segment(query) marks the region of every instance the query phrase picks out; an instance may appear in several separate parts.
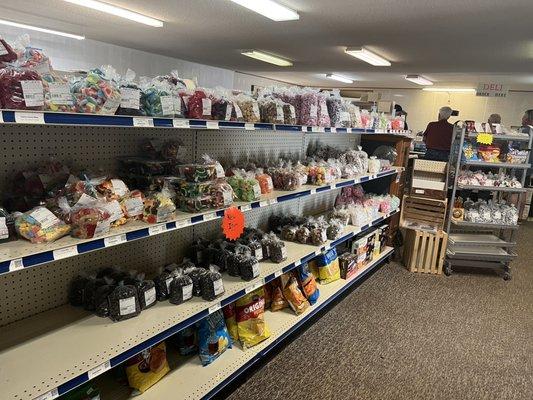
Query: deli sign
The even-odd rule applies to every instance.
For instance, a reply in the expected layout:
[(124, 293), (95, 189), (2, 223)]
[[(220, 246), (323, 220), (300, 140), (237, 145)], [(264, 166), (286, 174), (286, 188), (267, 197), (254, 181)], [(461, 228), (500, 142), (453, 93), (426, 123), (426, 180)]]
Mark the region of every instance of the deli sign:
[(476, 96), (491, 97), (506, 97), (509, 89), (506, 85), (495, 83), (480, 83), (476, 90)]

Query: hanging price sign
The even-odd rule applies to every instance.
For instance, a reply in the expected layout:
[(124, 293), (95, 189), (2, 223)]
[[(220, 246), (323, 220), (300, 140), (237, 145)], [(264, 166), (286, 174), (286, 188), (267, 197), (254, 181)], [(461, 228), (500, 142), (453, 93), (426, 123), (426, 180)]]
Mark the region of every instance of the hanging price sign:
[(477, 138), (477, 143), (488, 145), (491, 145), (493, 141), (493, 135), (490, 133), (478, 133)]
[(244, 215), (242, 211), (235, 207), (231, 207), (225, 210), (224, 216), (222, 222), (222, 226), (223, 232), (226, 238), (230, 240), (235, 240), (239, 238), (242, 234), (244, 230), (245, 219)]

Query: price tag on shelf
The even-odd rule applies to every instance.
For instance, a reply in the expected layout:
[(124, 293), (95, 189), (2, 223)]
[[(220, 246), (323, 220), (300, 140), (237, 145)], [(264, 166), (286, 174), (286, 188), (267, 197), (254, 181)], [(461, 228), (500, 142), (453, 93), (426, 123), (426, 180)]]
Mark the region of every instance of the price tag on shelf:
[(79, 254), (76, 245), (72, 246), (70, 246), (62, 249), (54, 250), (53, 253), (54, 260), (58, 260), (78, 255)]
[(10, 261), (9, 270), (11, 272), (23, 269), (24, 267), (22, 258), (18, 258)]
[(278, 203), (278, 200), (275, 198), (268, 200), (269, 205), (273, 205)]
[(34, 400), (51, 400), (55, 399), (59, 397), (58, 389), (56, 388), (55, 388), (46, 393), (35, 398)]
[(209, 129), (213, 129), (218, 130), (219, 128), (219, 126), (218, 121), (206, 121), (206, 128)]
[(208, 308), (208, 313), (211, 314), (221, 309), (221, 304), (220, 302)]
[(107, 371), (111, 368), (110, 361), (107, 361), (102, 364), (88, 371), (88, 375), (89, 379), (90, 380), (98, 376)]
[(190, 125), (189, 120), (183, 119), (173, 119), (173, 127), (178, 128), (190, 128)]
[(278, 272), (277, 270), (274, 274), (275, 279), (276, 278), (282, 275), (283, 273), (282, 269), (281, 271), (280, 269)]
[(352, 131), (353, 133), (352, 128), (347, 128), (347, 133), (352, 133)]
[(260, 279), (260, 280), (253, 285), (252, 285), (245, 289), (245, 293), (247, 294), (265, 285), (264, 279)]
[(316, 194), (316, 189), (312, 188), (314, 189), (310, 189), (310, 194)]
[(240, 206), (241, 211), (243, 212), (251, 210), (252, 208), (250, 204), (248, 204)]
[(136, 127), (154, 127), (154, 122), (153, 118), (147, 118), (137, 117), (133, 117), (133, 126)]
[(113, 236), (105, 238), (104, 239), (104, 243), (105, 247), (108, 247), (116, 245), (123, 243), (127, 241), (126, 234), (121, 234), (119, 235)]
[(0, 123), (4, 123), (3, 117), (3, 113), (1, 110), (0, 112)]
[(320, 248), (319, 250), (317, 250), (313, 253), (317, 256), (319, 255), (323, 252), (322, 251)]
[(212, 212), (203, 215), (203, 220), (205, 221), (209, 221), (213, 220), (217, 218), (217, 216), (216, 212)]
[(43, 113), (35, 112), (15, 112), (15, 120), (17, 123), (28, 124), (45, 124), (44, 118), (44, 114)]
[(253, 123), (245, 123), (245, 130), (255, 130), (255, 127)]
[(301, 265), (301, 260), (297, 260), (297, 262), (296, 260), (294, 264), (295, 266), (296, 267), (297, 267)]
[(151, 226), (148, 228), (149, 234), (149, 235), (153, 235), (162, 233), (166, 231), (167, 230), (166, 225), (167, 224), (164, 224), (160, 225)]
[(264, 207), (268, 205), (269, 203), (269, 201), (260, 201), (259, 205), (261, 206), (259, 207)]
[(301, 126), (301, 131), (303, 132), (307, 132), (307, 127), (305, 126)]
[(185, 219), (183, 220), (177, 220), (176, 222), (176, 226), (177, 228), (181, 228), (189, 226), (192, 224), (191, 219)]
[(337, 132), (336, 127), (331, 127), (330, 129), (331, 133), (336, 133)]

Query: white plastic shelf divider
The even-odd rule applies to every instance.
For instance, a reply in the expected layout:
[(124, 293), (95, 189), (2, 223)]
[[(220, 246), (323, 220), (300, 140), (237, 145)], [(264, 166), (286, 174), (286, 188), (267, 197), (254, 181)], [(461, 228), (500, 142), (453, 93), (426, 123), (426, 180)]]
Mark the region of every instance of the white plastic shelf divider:
[[(193, 213), (177, 212), (177, 220), (156, 224), (148, 224), (141, 221), (134, 221), (120, 227), (112, 228), (108, 234), (91, 239), (82, 240), (70, 237), (64, 237), (52, 243), (40, 244), (34, 244), (22, 239), (0, 244), (0, 274), (3, 274), (38, 265), (118, 245), (151, 236), (171, 231), (192, 225), (224, 217), (225, 208), (217, 210), (209, 210), (199, 213)], [(244, 212), (254, 209), (265, 207), (286, 201), (329, 191), (339, 188), (369, 181), (396, 174), (398, 169), (392, 169), (373, 175), (365, 175), (355, 178), (339, 180), (331, 184), (320, 186), (305, 185), (294, 191), (275, 191), (267, 195), (262, 195), (260, 200), (248, 203), (244, 202), (237, 202), (233, 204)]]
[(250, 289), (258, 287), (284, 273), (313, 258), (318, 254), (351, 238), (399, 212), (395, 210), (362, 227), (348, 226), (342, 237), (334, 241), (329, 241), (321, 247), (286, 242), (288, 257), (285, 262), (278, 264), (268, 261), (260, 263), (261, 276), (249, 282), (224, 275), (225, 293), (216, 300), (209, 302), (196, 298), (178, 306), (165, 302), (159, 303), (134, 318), (116, 323), (95, 316), (82, 310), (66, 305), (3, 327), (0, 333), (0, 383), (5, 388), (4, 395), (11, 399), (22, 400), (39, 398), (53, 399), (92, 379), (98, 374), (94, 371), (102, 372), (123, 362), (133, 356), (198, 321), (213, 312), (245, 295)]
[[(341, 279), (326, 285), (318, 285), (320, 292), (320, 296), (317, 302), (302, 314), (297, 316), (289, 309), (282, 310), (277, 312), (265, 311), (265, 321), (271, 332), (271, 337), (254, 347), (244, 351), (239, 345), (235, 345), (220, 356), (218, 360), (206, 367), (202, 366), (197, 357), (187, 360), (173, 370), (159, 382), (142, 395), (137, 397), (140, 400), (156, 400), (165, 399), (188, 400), (206, 399), (214, 396), (225, 386), (239, 375), (258, 361), (279, 344), (289, 335), (345, 291), (377, 267), (393, 252), (393, 248), (386, 247), (380, 255), (348, 280)], [(112, 400), (126, 400), (128, 397), (119, 397)]]
[(382, 130), (351, 128), (328, 128), (312, 126), (260, 123), (253, 123), (222, 121), (212, 121), (189, 119), (149, 117), (139, 117), (112, 115), (99, 115), (53, 112), (0, 110), (0, 120), (6, 123), (25, 124), (65, 125), (106, 126), (148, 128), (167, 128), (190, 129), (227, 130), (235, 129), (256, 130), (291, 131), (296, 132), (331, 133), (385, 134), (391, 134), (412, 137), (411, 131), (405, 130)]

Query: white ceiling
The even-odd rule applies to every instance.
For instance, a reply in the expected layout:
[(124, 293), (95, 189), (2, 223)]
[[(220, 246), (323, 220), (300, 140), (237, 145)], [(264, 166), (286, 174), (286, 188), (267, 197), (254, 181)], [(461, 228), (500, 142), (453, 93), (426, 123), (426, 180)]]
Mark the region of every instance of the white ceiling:
[[(513, 89), (533, 89), (533, 0), (277, 0), (299, 12), (300, 21), (274, 22), (226, 0), (115, 0), (107, 2), (166, 21), (163, 29), (150, 27), (57, 0), (2, 0), (2, 18), (83, 34), (92, 39), (279, 80), (291, 83), (329, 87), (339, 85), (324, 78), (324, 74), (333, 72), (354, 78), (357, 82), (351, 87), (371, 87), (420, 88), (402, 78), (407, 74), (421, 74), (441, 85), (475, 86), (480, 82), (492, 81), (509, 84)], [(393, 61), (392, 67), (374, 67), (343, 53), (345, 46), (364, 46)], [(267, 51), (293, 60), (295, 66), (288, 68), (277, 67), (239, 55), (239, 50), (252, 48)]]

